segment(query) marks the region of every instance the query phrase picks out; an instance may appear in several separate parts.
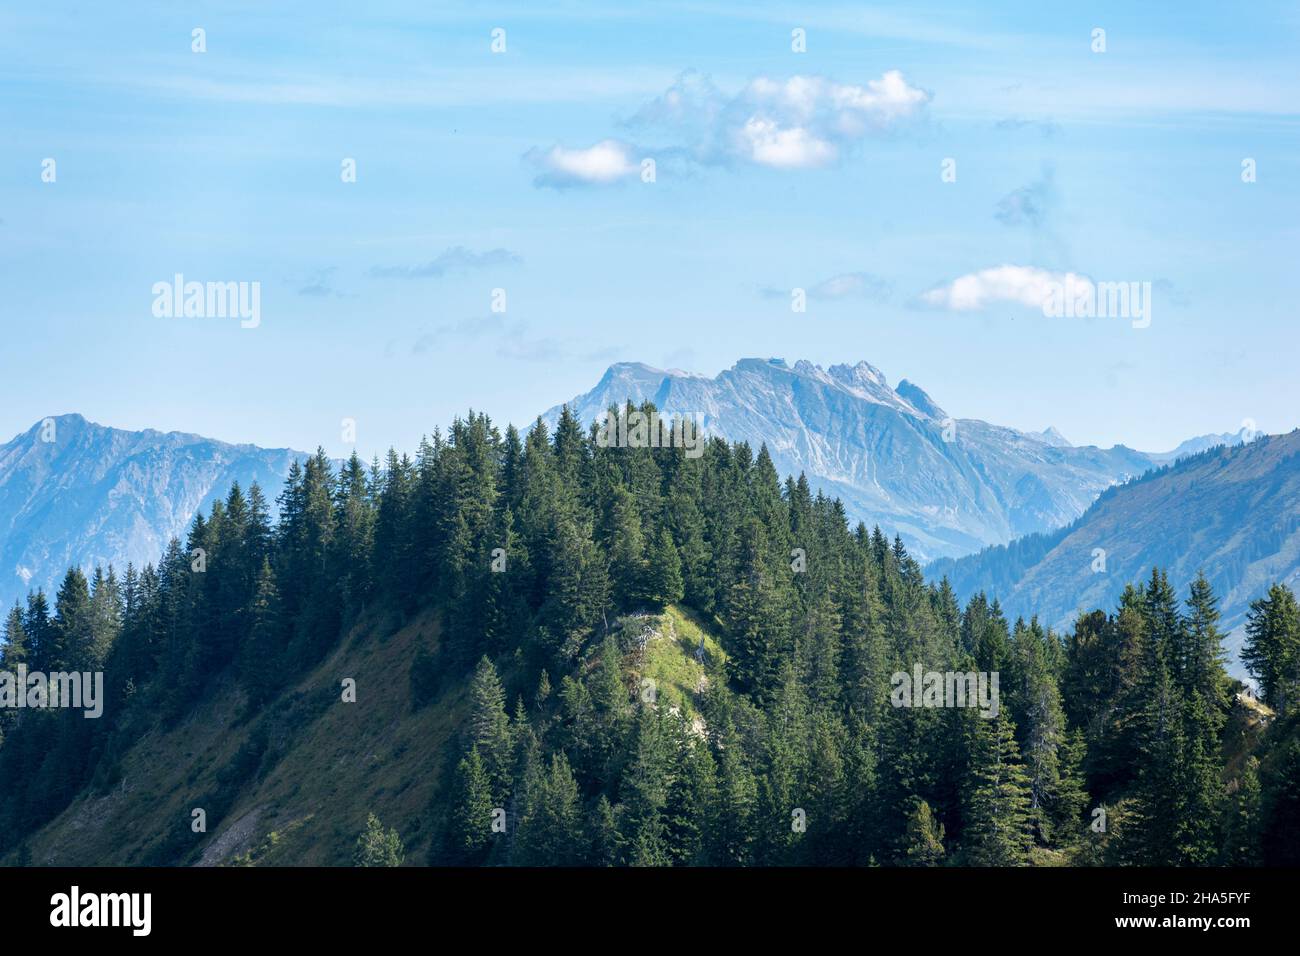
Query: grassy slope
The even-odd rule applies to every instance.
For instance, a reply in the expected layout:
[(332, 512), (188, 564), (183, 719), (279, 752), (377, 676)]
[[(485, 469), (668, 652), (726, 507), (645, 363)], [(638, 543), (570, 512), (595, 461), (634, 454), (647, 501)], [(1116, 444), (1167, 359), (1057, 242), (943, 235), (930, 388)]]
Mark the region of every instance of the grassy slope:
[[(257, 772), (244, 777), (230, 811), (205, 834), (192, 834), (189, 812), (218, 786), (219, 777), (260, 723), (239, 721), (240, 696), (229, 686), (217, 687), (202, 707), (173, 729), (151, 731), (124, 756), (122, 780), (106, 794), (85, 793), (30, 841), (33, 862), (39, 865), (130, 865), (150, 862), (151, 848), (170, 838), (189, 863), (204, 865), (347, 865), (368, 811), (400, 830), (410, 865), (426, 863), (435, 794), (467, 714), (466, 681), (454, 682), (418, 713), (410, 708), (409, 665), (421, 642), (436, 647), (437, 621), (425, 614), (383, 639), (372, 636), (387, 629), (372, 623), (358, 627), (348, 641), (269, 710), (268, 753)], [(644, 653), (627, 655), (629, 686), (640, 689), (644, 678), (654, 681), (658, 703), (696, 716), (695, 699), (707, 676), (696, 652), (702, 640), (706, 662), (722, 661), (725, 654), (705, 621), (674, 606), (661, 615), (626, 618), (616, 624), (631, 634), (645, 633)], [(1238, 774), (1246, 753), (1254, 752), (1271, 712), (1253, 700), (1238, 697), (1225, 738), (1226, 780)], [(1060, 851), (1036, 850), (1034, 864), (1057, 867), (1069, 862)], [(357, 680), (358, 703), (342, 704), (339, 688), (344, 676)]]
[[(191, 832), (191, 812), (219, 787), (219, 772), (229, 764), (259, 722), (239, 722), (241, 698), (231, 686), (216, 687), (200, 708), (171, 730), (153, 730), (123, 756), (121, 781), (106, 794), (85, 793), (30, 841), (33, 862), (39, 865), (119, 865), (151, 862), (149, 848), (168, 841), (192, 863), (219, 864), (252, 850), (258, 863), (303, 865), (349, 864), (352, 846), (370, 810), (401, 831), (411, 862), (420, 863), (429, 843), (424, 836), (431, 798), (444, 767), (442, 756), (463, 721), (465, 706), (463, 683), (418, 712), (411, 710), (408, 671), (420, 641), (436, 642), (437, 622), (426, 614), (382, 640), (371, 636), (378, 628), (361, 626), (327, 659), (298, 684), (296, 702), (292, 693), (269, 708), (266, 726), (270, 752), (254, 773), (241, 775), (234, 803), (221, 821), (210, 820), (206, 835)], [(357, 703), (342, 703), (341, 682), (346, 676), (357, 680)]]
[(651, 620), (652, 635), (647, 642), (643, 661), (632, 663), (632, 672), (638, 686), (647, 678), (654, 681), (657, 702), (662, 706), (679, 709), (689, 716), (696, 716), (695, 695), (703, 689), (706, 679), (704, 663), (697, 659), (697, 651), (702, 640), (704, 647), (704, 660), (709, 663), (725, 660), (725, 655), (716, 639), (705, 630), (705, 626), (697, 617), (682, 609), (670, 606), (664, 614)]
[[(157, 862), (161, 844), (192, 865), (348, 865), (355, 840), (369, 811), (400, 831), (410, 864), (425, 864), (435, 810), (433, 800), (467, 715), (467, 680), (448, 683), (428, 707), (412, 711), (408, 667), (422, 641), (434, 649), (439, 628), (433, 615), (423, 615), (383, 639), (372, 636), (392, 629), (366, 621), (326, 660), (256, 721), (240, 721), (241, 697), (231, 685), (217, 686), (200, 707), (173, 729), (151, 731), (123, 756), (121, 781), (105, 794), (85, 793), (29, 841), (32, 859), (37, 865), (134, 865)], [(628, 661), (636, 686), (646, 677), (655, 681), (659, 703), (694, 714), (693, 697), (705, 674), (694, 653), (703, 639), (706, 659), (721, 660), (722, 649), (693, 616), (672, 607), (663, 615), (620, 623), (648, 631), (643, 658)], [(191, 832), (191, 809), (205, 804), (256, 729), (265, 729), (268, 746), (256, 769), (239, 772), (229, 812), (219, 820), (209, 819), (206, 835)], [(349, 676), (357, 681), (357, 703), (341, 702), (341, 680)]]

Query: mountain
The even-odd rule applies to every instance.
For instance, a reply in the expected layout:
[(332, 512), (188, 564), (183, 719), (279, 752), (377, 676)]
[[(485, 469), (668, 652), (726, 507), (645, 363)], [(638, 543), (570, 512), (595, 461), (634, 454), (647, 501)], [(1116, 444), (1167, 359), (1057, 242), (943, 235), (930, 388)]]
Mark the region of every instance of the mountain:
[[(584, 424), (603, 418), (608, 406), (649, 400), (668, 413), (699, 413), (709, 434), (768, 448), (778, 473), (805, 473), (814, 487), (843, 500), (849, 515), (901, 535), (911, 551), (922, 558), (957, 557), (1031, 533), (1051, 531), (1077, 518), (1102, 490), (1145, 472), (1157, 462), (1152, 456), (1124, 447), (1073, 447), (1057, 432), (1027, 433), (972, 419), (952, 419), (923, 389), (906, 379), (892, 389), (883, 373), (866, 362), (822, 368), (806, 361), (744, 359), (714, 378), (637, 363), (613, 364), (593, 389), (568, 403)], [(558, 405), (542, 417), (553, 427), (562, 409)]]
[(196, 512), (227, 492), (235, 480), (246, 489), (256, 480), (273, 501), (293, 460), (305, 457), (302, 452), (231, 444), (180, 432), (130, 431), (98, 425), (75, 413), (45, 419), (0, 447), (0, 599), (6, 606), (38, 586), (51, 593), (70, 564), (85, 568), (112, 563), (121, 572), (129, 560), (140, 566), (157, 561), (171, 536), (183, 537)]
[[(905, 550), (853, 532), (835, 502), (798, 492), (780, 501), (780, 479), (745, 450), (714, 444), (704, 456), (613, 452), (591, 438), (508, 443), (484, 415), (470, 415), (409, 467), (400, 460), (372, 486), (340, 483), (336, 508), (320, 507), (328, 471), (311, 462), (286, 495), (280, 534), (221, 518), (195, 531), (196, 543), (220, 556), (199, 574), (182, 557), (128, 603), (110, 591), (96, 615), (73, 593), (58, 603), (55, 628), (37, 618), (16, 651), (39, 672), (103, 666), (102, 713), (86, 721), (76, 707), (0, 711), (0, 865), (244, 865), (739, 866), (1191, 864), (1225, 859), (1291, 865), (1300, 860), (1300, 778), (1290, 694), (1268, 694), (1263, 706), (1199, 693), (1222, 685), (1215, 666), (1192, 673), (1160, 655), (1122, 654), (1114, 628), (1055, 668), (1058, 652), (1041, 628), (1011, 627), (979, 600), (962, 608), (925, 578)], [(1034, 749), (1060, 758), (1041, 778), (1059, 804), (1040, 803), (1041, 829), (1032, 835)], [(970, 671), (977, 687), (923, 695), (920, 671)], [(1296, 454), (1285, 449), (1239, 474), (1241, 482), (1283, 473)], [(1168, 748), (1155, 775), (1145, 743), (1160, 730), (1197, 743)], [(1196, 825), (1221, 806), (1246, 816), (1238, 831)], [(1118, 824), (1091, 837), (1086, 814), (1102, 804)], [(1136, 608), (1138, 627), (1153, 627), (1165, 617), (1157, 606)], [(787, 561), (793, 540), (815, 557), (802, 568)], [(999, 685), (979, 678), (1005, 665), (1017, 673)], [(907, 767), (962, 767), (961, 773), (915, 775)], [(1146, 687), (1160, 687), (1162, 708), (1147, 706)], [(936, 704), (980, 714), (926, 714)], [(1225, 804), (1227, 794), (1250, 789), (1257, 796)], [(1166, 845), (1148, 832), (1187, 834)], [(1243, 533), (1271, 534), (1267, 518)]]
[(1239, 445), (1252, 440), (1256, 435), (1249, 429), (1244, 427), (1237, 432), (1230, 432), (1218, 434), (1209, 434), (1192, 438), (1180, 443), (1173, 451), (1151, 454), (1152, 459), (1161, 463), (1170, 463), (1220, 445), (1231, 446)]
[[(1035, 535), (956, 560), (939, 560), (926, 567), (928, 577), (947, 576), (960, 599), (982, 590), (997, 597), (1008, 617), (1037, 614), (1042, 622), (1061, 629), (1069, 627), (1080, 609), (1113, 609), (1125, 585), (1146, 577), (1153, 566), (1164, 567), (1183, 598), (1198, 570), (1203, 570), (1221, 599), (1222, 628), (1237, 631), (1227, 643), (1235, 658), (1249, 602), (1263, 595), (1274, 581), (1300, 586), (1300, 430), (1279, 436), (1261, 437), (1247, 444), (1223, 445), (1177, 461), (1136, 481), (1107, 490), (1077, 521), (1051, 534)], [(1104, 551), (1104, 570), (1094, 570), (1097, 549)]]
[(1027, 433), (1036, 437), (1048, 444), (1058, 447), (1074, 447), (1054, 426), (1050, 426), (1041, 432), (1031, 433)]

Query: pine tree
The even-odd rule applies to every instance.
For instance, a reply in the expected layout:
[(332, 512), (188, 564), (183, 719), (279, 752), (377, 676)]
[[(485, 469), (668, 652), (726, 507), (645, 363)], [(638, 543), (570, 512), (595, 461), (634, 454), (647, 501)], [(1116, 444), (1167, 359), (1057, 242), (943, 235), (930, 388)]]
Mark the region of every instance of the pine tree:
[(505, 695), (495, 667), (485, 655), (480, 661), (470, 684), (471, 715), (470, 720), (470, 746), (479, 754), (489, 778), (495, 799), (503, 801), (509, 789), (511, 754), (511, 737), (508, 717), (505, 710)]
[(660, 528), (649, 551), (646, 587), (646, 596), (650, 604), (659, 609), (681, 601), (684, 593), (681, 564), (671, 533), (666, 526)]
[(1185, 693), (1198, 693), (1206, 703), (1208, 710), (1210, 736), (1216, 739), (1222, 727), (1228, 704), (1228, 678), (1224, 668), (1225, 655), (1222, 645), (1223, 635), (1218, 628), (1220, 617), (1217, 597), (1202, 571), (1191, 584), (1181, 645), (1181, 668)]
[(380, 820), (370, 812), (364, 829), (358, 838), (354, 855), (354, 865), (360, 867), (400, 867), (404, 859), (404, 849), (399, 835), (396, 829), (384, 830)]
[(53, 641), (45, 667), (51, 671), (76, 670), (89, 670), (95, 667), (93, 624), (89, 586), (83, 573), (78, 568), (70, 568), (64, 578), (56, 598), (56, 612), (52, 629)]
[(28, 655), (28, 640), (23, 621), (24, 616), (21, 608), (17, 602), (6, 617), (4, 627), (4, 645), (0, 652), (0, 670), (13, 672), (18, 664), (26, 662)]
[(965, 863), (977, 866), (1022, 866), (1028, 863), (1032, 839), (1030, 831), (1030, 780), (1020, 762), (1014, 726), (1003, 709), (994, 719), (976, 718), (972, 751), (972, 780), (966, 806), (962, 839)]
[(638, 719), (634, 756), (620, 784), (620, 792), (625, 811), (621, 834), (627, 846), (628, 864), (635, 866), (662, 866), (671, 863), (664, 812), (672, 783), (671, 757), (661, 719), (652, 709), (642, 709)]
[(670, 851), (674, 865), (709, 866), (717, 863), (715, 826), (720, 809), (717, 770), (716, 763), (706, 743), (690, 732), (683, 720), (674, 723), (675, 762), (681, 769), (673, 781), (665, 811)]
[(1055, 790), (1051, 793), (1048, 805), (1056, 844), (1067, 846), (1075, 845), (1085, 838), (1086, 832), (1085, 814), (1088, 810), (1089, 796), (1085, 788), (1084, 769), (1086, 758), (1086, 742), (1082, 729), (1076, 729), (1065, 734), (1060, 745), (1058, 776)]
[(1240, 656), (1248, 671), (1259, 683), (1262, 699), (1281, 715), (1287, 715), (1300, 697), (1300, 608), (1293, 593), (1285, 584), (1274, 584), (1269, 590), (1267, 596), (1251, 603), (1246, 626), (1247, 636)]
[(1224, 841), (1219, 861), (1223, 866), (1258, 866), (1261, 860), (1261, 786), (1259, 776), (1259, 761), (1255, 756), (1249, 756), (1243, 765), (1241, 773), (1229, 786), (1229, 795), (1225, 805), (1225, 818), (1223, 822)]
[(943, 825), (934, 820), (930, 806), (926, 801), (918, 798), (914, 802), (914, 808), (908, 816), (906, 835), (906, 849), (904, 855), (906, 865), (928, 867), (941, 865), (946, 854), (943, 843), (945, 833)]
[(599, 866), (615, 866), (623, 863), (624, 843), (621, 833), (620, 809), (611, 804), (606, 795), (601, 794), (591, 819), (590, 850), (589, 859), (592, 864)]
[(280, 612), (280, 598), (273, 569), (268, 558), (264, 557), (256, 579), (255, 587), (249, 607), (250, 630), (247, 639), (240, 645), (236, 669), (249, 697), (250, 705), (255, 709), (269, 700), (279, 685), (284, 647), (284, 632)]
[(56, 645), (57, 637), (53, 622), (50, 617), (48, 603), (42, 590), (38, 589), (34, 592), (29, 592), (22, 622), (23, 629), (28, 641), (28, 665), (31, 670), (47, 672), (56, 669), (49, 666), (59, 652)]
[(549, 769), (529, 792), (519, 825), (515, 845), (514, 859), (518, 864), (537, 866), (570, 866), (581, 862), (583, 851), (581, 802), (576, 781), (564, 753), (560, 752), (552, 755)]
[(102, 669), (121, 631), (123, 610), (122, 592), (111, 564), (106, 573), (101, 567), (96, 567), (91, 587), (89, 664), (92, 671)]
[(453, 809), (455, 858), (467, 862), (478, 862), (484, 854), (492, 839), (492, 817), (494, 810), (491, 781), (477, 750), (472, 748), (459, 763), (456, 770), (457, 790)]

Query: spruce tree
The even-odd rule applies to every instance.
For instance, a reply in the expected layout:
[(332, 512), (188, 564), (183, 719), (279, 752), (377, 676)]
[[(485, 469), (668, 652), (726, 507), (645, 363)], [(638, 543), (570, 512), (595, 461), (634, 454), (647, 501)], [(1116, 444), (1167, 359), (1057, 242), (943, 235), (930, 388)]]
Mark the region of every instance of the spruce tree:
[(480, 661), (470, 683), (470, 746), (479, 754), (489, 778), (496, 799), (503, 800), (509, 789), (511, 754), (511, 737), (508, 717), (505, 710), (505, 695), (495, 667), (485, 655)]
[(365, 826), (357, 841), (354, 856), (354, 865), (360, 867), (400, 867), (404, 860), (404, 849), (396, 828), (385, 831), (378, 817), (370, 812)]
[(666, 606), (680, 602), (684, 594), (684, 589), (680, 559), (670, 531), (667, 527), (661, 527), (654, 539), (648, 555), (647, 568), (646, 597), (650, 604), (661, 609)]
[(1259, 761), (1254, 755), (1247, 757), (1240, 774), (1230, 783), (1228, 797), (1225, 803), (1225, 818), (1223, 822), (1223, 844), (1219, 862), (1225, 866), (1258, 866), (1261, 861), (1261, 786), (1259, 776)]
[(493, 838), (492, 825), (494, 806), (491, 781), (477, 750), (471, 749), (459, 763), (456, 770), (456, 792), (453, 805), (454, 858), (467, 862), (479, 862)]
[(943, 862), (945, 856), (944, 839), (945, 833), (943, 825), (934, 819), (929, 804), (924, 800), (917, 798), (908, 817), (906, 833), (906, 848), (904, 854), (905, 865), (925, 867), (938, 866)]
[(1300, 698), (1300, 608), (1292, 591), (1285, 584), (1273, 584), (1266, 596), (1251, 603), (1246, 626), (1247, 636), (1240, 656), (1248, 671), (1259, 683), (1262, 699), (1282, 716), (1288, 714)]
[(975, 720), (971, 760), (972, 777), (963, 818), (962, 842), (964, 862), (976, 866), (1020, 866), (1028, 864), (1032, 844), (1030, 806), (1030, 779), (1021, 763), (1013, 724), (1003, 709), (996, 718)]

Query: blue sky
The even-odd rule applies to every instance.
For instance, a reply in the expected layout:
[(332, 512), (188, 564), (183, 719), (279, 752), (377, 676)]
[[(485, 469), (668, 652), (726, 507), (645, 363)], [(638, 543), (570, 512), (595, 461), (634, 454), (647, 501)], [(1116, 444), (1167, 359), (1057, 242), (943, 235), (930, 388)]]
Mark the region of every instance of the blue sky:
[[(0, 324), (0, 436), (9, 437), (46, 415), (74, 411), (116, 427), (188, 430), (236, 441), (346, 453), (339, 421), (354, 418), (360, 453), (413, 448), (421, 435), (471, 406), (517, 424), (593, 385), (610, 362), (628, 360), (713, 374), (748, 356), (869, 363), (924, 387), (951, 413), (1031, 430), (1053, 424), (1074, 442), (1165, 450), (1194, 434), (1235, 430), (1247, 419), (1271, 433), (1300, 425), (1296, 317), (1300, 228), (1300, 7), (1287, 3), (1001, 4), (796, 5), (755, 3), (533, 4), (146, 2), (110, 7), (52, 2), (0, 11)], [(1126, 319), (1049, 318), (1026, 304), (1018, 283), (1064, 274), (1153, 283), (1151, 327), (1136, 330)], [(151, 287), (179, 272), (189, 280), (261, 282), (261, 325), (250, 330), (227, 318), (156, 318)], [(806, 313), (790, 311), (791, 288), (810, 291)], [(341, 181), (343, 159), (356, 159), (357, 182)], [(206, 31), (206, 53), (191, 52), (193, 29)], [(806, 30), (806, 52), (791, 51), (793, 29)], [(506, 313), (489, 310), (496, 289), (506, 289)], [(1256, 160), (1256, 182), (1241, 181), (1244, 158)], [(505, 29), (505, 53), (491, 51), (493, 29)], [(975, 299), (947, 295), (963, 276)], [(56, 182), (41, 182), (46, 157), (56, 160)], [(642, 159), (656, 160), (655, 182), (641, 179)], [(956, 182), (942, 181), (944, 159), (956, 159)], [(1105, 53), (1092, 52), (1094, 28), (1105, 29)]]

